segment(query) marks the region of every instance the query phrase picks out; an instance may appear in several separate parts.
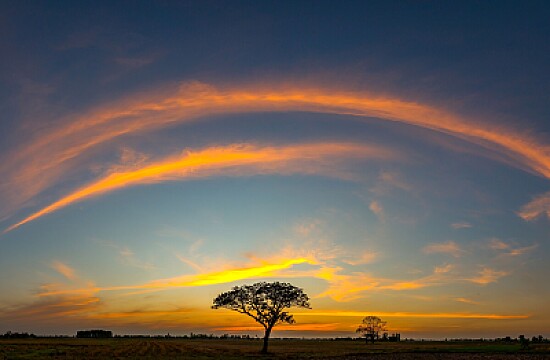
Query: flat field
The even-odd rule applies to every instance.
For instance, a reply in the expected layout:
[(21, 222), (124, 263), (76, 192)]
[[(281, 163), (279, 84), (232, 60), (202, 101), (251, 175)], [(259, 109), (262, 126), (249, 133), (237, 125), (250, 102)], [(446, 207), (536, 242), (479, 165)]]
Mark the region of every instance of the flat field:
[(299, 340), (284, 340), (274, 339), (270, 341), (270, 354), (260, 355), (261, 340), (227, 339), (173, 339), (151, 338), (78, 339), (74, 338), (40, 338), (38, 339), (0, 339), (0, 359), (196, 359), (312, 359), (422, 359), (550, 359), (550, 344), (531, 344), (528, 350), (522, 350), (519, 344), (512, 344), (489, 342), (408, 342), (367, 344), (359, 341)]

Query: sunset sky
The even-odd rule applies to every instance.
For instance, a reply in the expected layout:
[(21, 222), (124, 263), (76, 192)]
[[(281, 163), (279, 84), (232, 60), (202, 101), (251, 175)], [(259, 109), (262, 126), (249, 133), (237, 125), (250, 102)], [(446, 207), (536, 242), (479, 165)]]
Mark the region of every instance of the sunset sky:
[(210, 309), (214, 296), (234, 286), (262, 281), (284, 281), (300, 287), (310, 296), (312, 309), (293, 310), (297, 324), (277, 326), (273, 336), (353, 336), (363, 316), (376, 315), (387, 321), (390, 332), (417, 338), (529, 336), (550, 336), (550, 41), (550, 3), (542, 1), (424, 2), (368, 1), (4, 1), (0, 3), (0, 319), (0, 333), (12, 331), (71, 335), (82, 329), (107, 329), (119, 334), (262, 333), (261, 326), (237, 312)]

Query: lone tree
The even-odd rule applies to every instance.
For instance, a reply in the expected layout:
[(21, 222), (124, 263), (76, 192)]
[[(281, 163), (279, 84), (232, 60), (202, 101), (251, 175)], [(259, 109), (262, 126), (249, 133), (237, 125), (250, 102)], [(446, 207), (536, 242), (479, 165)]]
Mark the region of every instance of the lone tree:
[(356, 332), (361, 334), (366, 337), (366, 341), (368, 344), (369, 338), (373, 344), (375, 340), (379, 338), (380, 332), (386, 331), (386, 322), (381, 320), (379, 317), (373, 316), (367, 316), (362, 320), (362, 324), (357, 328)]
[(260, 282), (252, 285), (246, 285), (233, 287), (231, 291), (225, 292), (217, 296), (213, 301), (212, 309), (225, 308), (239, 312), (248, 315), (263, 326), (265, 330), (263, 341), (262, 353), (267, 353), (268, 341), (272, 330), (275, 325), (279, 323), (295, 323), (294, 317), (284, 310), (293, 306), (305, 308), (310, 308), (309, 298), (302, 290), (288, 283), (272, 282), (274, 283)]

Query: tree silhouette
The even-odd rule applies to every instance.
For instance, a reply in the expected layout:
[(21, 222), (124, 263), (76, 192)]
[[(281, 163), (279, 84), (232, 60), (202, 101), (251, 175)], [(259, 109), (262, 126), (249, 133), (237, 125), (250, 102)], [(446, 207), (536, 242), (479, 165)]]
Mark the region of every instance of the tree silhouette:
[(361, 334), (366, 337), (366, 341), (368, 344), (369, 339), (374, 343), (375, 339), (379, 339), (380, 332), (386, 331), (386, 322), (381, 320), (379, 317), (373, 316), (367, 316), (362, 320), (362, 324), (357, 328), (356, 332)]
[(293, 306), (297, 307), (310, 308), (309, 298), (302, 290), (288, 283), (272, 282), (274, 283), (261, 282), (251, 285), (246, 285), (233, 287), (231, 291), (225, 292), (217, 296), (213, 301), (212, 309), (225, 308), (239, 312), (248, 315), (263, 326), (265, 331), (261, 353), (267, 353), (268, 341), (272, 330), (275, 325), (279, 323), (295, 323), (294, 317), (284, 310)]

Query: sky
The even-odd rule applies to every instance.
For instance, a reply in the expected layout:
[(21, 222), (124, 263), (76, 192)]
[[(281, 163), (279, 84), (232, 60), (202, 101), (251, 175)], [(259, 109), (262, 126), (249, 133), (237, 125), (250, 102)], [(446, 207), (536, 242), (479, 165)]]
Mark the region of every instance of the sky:
[(543, 1), (426, 2), (398, 1), (78, 1), (2, 1), (0, 5), (0, 330), (71, 335), (82, 329), (102, 328), (121, 334), (261, 334), (263, 328), (248, 317), (228, 310), (211, 308), (213, 298), (235, 286), (263, 281), (284, 281), (304, 289), (313, 309), (292, 309), (297, 324), (276, 326), (273, 336), (310, 337), (354, 336), (363, 316), (376, 315), (387, 321), (389, 331), (410, 338), (550, 336), (550, 289), (547, 285), (550, 268), (550, 81), (549, 4)]

